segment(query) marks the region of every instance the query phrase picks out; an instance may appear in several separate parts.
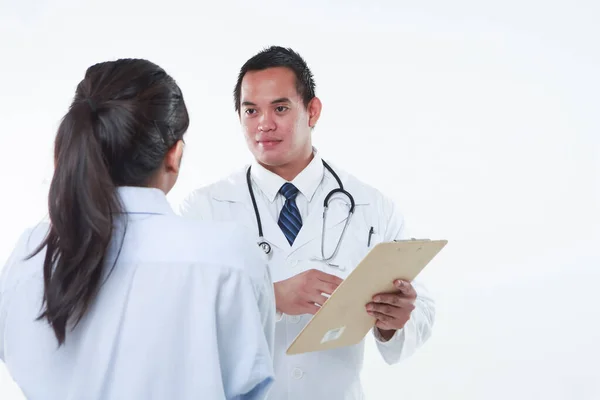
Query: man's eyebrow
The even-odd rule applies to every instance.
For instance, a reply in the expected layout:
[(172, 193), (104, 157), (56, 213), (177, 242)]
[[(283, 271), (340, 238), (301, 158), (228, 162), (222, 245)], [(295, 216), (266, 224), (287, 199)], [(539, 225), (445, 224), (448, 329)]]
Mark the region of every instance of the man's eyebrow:
[[(285, 103), (289, 103), (292, 101), (288, 98), (282, 97), (284, 98), (278, 98), (272, 101), (271, 104)], [(252, 102), (248, 101), (245, 101), (240, 104), (243, 106), (256, 106), (256, 104)]]

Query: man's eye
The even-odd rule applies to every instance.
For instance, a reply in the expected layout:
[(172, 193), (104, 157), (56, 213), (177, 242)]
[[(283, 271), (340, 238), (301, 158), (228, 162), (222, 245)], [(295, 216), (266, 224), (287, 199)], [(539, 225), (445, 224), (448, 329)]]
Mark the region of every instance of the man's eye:
[(283, 112), (289, 109), (287, 108), (289, 107), (283, 106), (278, 106), (277, 108), (276, 106), (276, 111), (279, 112)]
[(255, 113), (257, 111), (254, 109), (246, 109), (245, 113), (249, 115), (251, 115)]

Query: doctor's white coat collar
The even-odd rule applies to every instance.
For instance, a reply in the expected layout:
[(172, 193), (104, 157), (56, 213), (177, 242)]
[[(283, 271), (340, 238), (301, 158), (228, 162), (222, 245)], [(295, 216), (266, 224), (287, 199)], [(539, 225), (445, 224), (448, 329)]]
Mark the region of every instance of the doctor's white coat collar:
[[(213, 201), (235, 204), (232, 208), (228, 208), (227, 215), (234, 218), (240, 223), (253, 230), (257, 229), (256, 219), (248, 189), (246, 176), (248, 165), (241, 170), (200, 190), (198, 199), (202, 204), (202, 193)], [(323, 221), (321, 212), (316, 212), (306, 220), (292, 247), (290, 247), (281, 230), (277, 225), (277, 221), (266, 217), (262, 218), (264, 236), (267, 241), (278, 248), (290, 253), (296, 251), (301, 248), (307, 243), (322, 236), (322, 227)], [(366, 190), (365, 185), (352, 176), (348, 174), (329, 163), (343, 183), (345, 189), (353, 195), (357, 207), (367, 206), (371, 201), (370, 190)], [(348, 209), (349, 205), (342, 202), (336, 201), (331, 204), (326, 221), (326, 229), (331, 228), (345, 221), (348, 216)], [(330, 190), (339, 186), (332, 175), (323, 171), (323, 178), (316, 182), (317, 187), (313, 195), (313, 203), (321, 185), (326, 185)], [(258, 208), (264, 210), (263, 205), (258, 201)], [(260, 190), (253, 181), (254, 191)], [(323, 190), (321, 195), (326, 196), (327, 190)], [(323, 205), (320, 201), (313, 206)], [(194, 205), (191, 207), (203, 207), (200, 205)]]
[(117, 188), (117, 192), (122, 204), (123, 208), (126, 213), (143, 214), (174, 215), (174, 212), (169, 203), (164, 192), (161, 190), (156, 188), (140, 187), (122, 186)]
[[(310, 202), (323, 178), (324, 168), (321, 157), (315, 148), (313, 151), (313, 159), (291, 182), (307, 199)], [(251, 165), (251, 175), (255, 183), (258, 187), (265, 195), (270, 202), (273, 203), (280, 189), (287, 181), (278, 175), (266, 169), (255, 160)]]
[[(244, 168), (222, 180), (216, 182), (210, 185), (209, 197), (217, 201), (236, 202), (240, 202), (247, 203), (249, 207), (252, 207), (247, 185), (246, 175), (248, 164)], [(364, 191), (364, 184), (337, 167), (334, 163), (328, 161), (328, 163), (339, 176), (344, 185), (344, 188), (352, 194), (357, 205), (365, 205), (369, 204), (371, 200), (368, 191)], [(331, 175), (326, 175), (324, 171), (324, 167), (321, 167), (322, 175), (326, 179), (317, 179), (314, 184), (315, 188), (311, 195), (310, 201), (321, 184), (330, 177), (337, 188), (337, 183)], [(322, 159), (316, 152), (313, 162), (318, 165), (322, 163)], [(253, 178), (254, 186), (258, 186), (256, 182)], [(318, 158), (319, 163), (314, 162)], [(273, 197), (275, 199), (276, 192)]]

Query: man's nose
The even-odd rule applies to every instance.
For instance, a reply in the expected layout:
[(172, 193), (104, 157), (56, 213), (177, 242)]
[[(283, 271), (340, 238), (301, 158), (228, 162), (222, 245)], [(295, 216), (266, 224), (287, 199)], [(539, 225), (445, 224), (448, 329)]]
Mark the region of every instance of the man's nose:
[(264, 112), (260, 117), (258, 128), (259, 131), (264, 132), (273, 130), (277, 127), (276, 126), (274, 119), (271, 113), (267, 112)]

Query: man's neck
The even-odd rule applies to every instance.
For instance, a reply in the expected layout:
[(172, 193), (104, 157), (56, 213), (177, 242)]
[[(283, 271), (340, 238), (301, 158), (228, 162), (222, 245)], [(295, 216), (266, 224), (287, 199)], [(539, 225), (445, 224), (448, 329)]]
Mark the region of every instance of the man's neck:
[(263, 165), (264, 168), (274, 173), (282, 178), (287, 181), (290, 182), (306, 168), (314, 158), (314, 154), (312, 149), (310, 153), (307, 157), (300, 158), (290, 163), (283, 165), (274, 167), (274, 166)]

